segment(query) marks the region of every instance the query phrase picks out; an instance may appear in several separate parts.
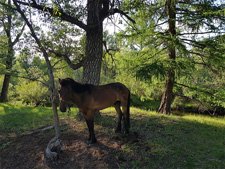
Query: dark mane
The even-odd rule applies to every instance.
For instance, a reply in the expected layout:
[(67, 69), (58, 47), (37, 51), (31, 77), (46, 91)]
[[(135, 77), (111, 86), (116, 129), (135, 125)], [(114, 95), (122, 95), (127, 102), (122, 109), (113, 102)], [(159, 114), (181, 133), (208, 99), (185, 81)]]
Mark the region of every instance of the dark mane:
[(91, 93), (92, 85), (88, 84), (82, 84), (77, 82), (70, 78), (65, 78), (67, 79), (62, 79), (61, 84), (60, 82), (61, 86), (66, 87), (70, 85), (73, 91), (77, 93), (82, 93), (86, 92)]

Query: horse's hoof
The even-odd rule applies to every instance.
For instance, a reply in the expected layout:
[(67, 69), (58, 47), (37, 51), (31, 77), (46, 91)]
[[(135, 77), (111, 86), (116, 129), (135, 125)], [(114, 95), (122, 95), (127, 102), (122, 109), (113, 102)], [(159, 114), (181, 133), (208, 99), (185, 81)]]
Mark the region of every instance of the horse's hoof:
[(96, 144), (96, 142), (93, 143), (89, 142), (87, 148), (91, 148), (95, 146)]
[(129, 135), (129, 131), (125, 131), (125, 135), (128, 136)]
[(121, 131), (121, 129), (117, 129), (116, 128), (115, 133), (120, 133)]
[(91, 148), (94, 147), (95, 144), (88, 144), (87, 148)]
[(92, 145), (96, 143), (97, 142), (96, 138), (95, 140), (87, 140), (87, 144), (89, 145), (93, 144)]

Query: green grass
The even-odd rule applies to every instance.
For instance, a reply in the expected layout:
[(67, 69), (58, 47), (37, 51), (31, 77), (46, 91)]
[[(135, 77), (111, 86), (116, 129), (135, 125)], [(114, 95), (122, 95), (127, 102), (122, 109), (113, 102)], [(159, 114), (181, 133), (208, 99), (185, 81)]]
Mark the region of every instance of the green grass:
[[(131, 108), (131, 134), (128, 138), (121, 134), (114, 134), (114, 130), (116, 126), (117, 117), (114, 108), (109, 108), (102, 111), (102, 116), (96, 119), (95, 126), (96, 134), (102, 132), (108, 137), (116, 142), (121, 141), (121, 151), (115, 150), (116, 152), (115, 158), (118, 158), (118, 165), (122, 168), (172, 168), (191, 169), (193, 168), (200, 169), (225, 168), (225, 118), (217, 118), (195, 115), (186, 115), (182, 116), (172, 115), (168, 116), (162, 115), (156, 113), (135, 108)], [(4, 133), (13, 132), (20, 133), (27, 130), (53, 124), (52, 108), (21, 106), (16, 106), (5, 104), (0, 104), (0, 133)], [(67, 117), (66, 113), (59, 112), (60, 119)], [(10, 140), (6, 140), (8, 141), (2, 145), (2, 148), (10, 145)], [(72, 109), (72, 114), (77, 113), (76, 109)], [(84, 122), (82, 126), (87, 126)]]
[[(145, 111), (140, 109), (132, 108), (131, 111), (131, 132), (138, 133), (138, 140), (128, 141), (124, 148), (124, 156), (128, 156), (132, 159), (131, 162), (133, 168), (200, 168), (204, 169), (219, 168), (225, 168), (225, 118), (214, 118), (196, 115), (187, 115), (183, 116), (169, 115), (171, 116), (160, 115), (154, 112)], [(109, 115), (113, 118), (115, 113), (110, 113), (113, 109), (109, 108), (104, 111), (107, 112), (103, 115), (101, 121), (107, 121), (110, 123)], [(121, 166), (126, 167), (127, 163), (122, 163)]]
[[(0, 103), (0, 134), (3, 133), (1, 134), (13, 133), (20, 134), (25, 131), (28, 131), (33, 129), (42, 127), (48, 125), (54, 125), (53, 112), (51, 107), (39, 107), (12, 105), (8, 104)], [(60, 112), (58, 112), (60, 118), (61, 118), (67, 115)]]

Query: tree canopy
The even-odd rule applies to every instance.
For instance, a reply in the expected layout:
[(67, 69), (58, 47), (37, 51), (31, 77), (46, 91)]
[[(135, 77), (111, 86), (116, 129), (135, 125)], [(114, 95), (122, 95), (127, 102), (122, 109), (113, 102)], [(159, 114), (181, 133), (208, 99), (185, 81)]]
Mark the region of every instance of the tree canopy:
[[(63, 1), (15, 1), (20, 7), (34, 28), (36, 34), (47, 53), (53, 70), (54, 78), (67, 76), (75, 78), (82, 82), (96, 84), (120, 81), (130, 88), (134, 98), (139, 98), (141, 103), (147, 100), (154, 100), (161, 101), (158, 111), (166, 114), (170, 113), (171, 108), (176, 109), (191, 105), (199, 110), (213, 112), (224, 108), (224, 44), (225, 4), (219, 1), (205, 0), (198, 1), (192, 0), (185, 1), (167, 0), (134, 0), (116, 1), (112, 0), (92, 1)], [(19, 43), (13, 47), (16, 54), (13, 64), (15, 65), (14, 76), (45, 82), (49, 82), (47, 67), (43, 60), (41, 51), (31, 38), (29, 31), (25, 29), (24, 34), (20, 33), (25, 25), (17, 13), (11, 1), (0, 2), (4, 10), (12, 13), (12, 23), (17, 24), (11, 38)], [(122, 25), (125, 31), (119, 31), (112, 35), (103, 29), (103, 22), (106, 18), (111, 19), (114, 14), (119, 14), (121, 18), (115, 26)], [(7, 52), (7, 33), (3, 31), (1, 35), (1, 59), (1, 72), (7, 72), (3, 55)], [(24, 84), (14, 78), (11, 83), (9, 88), (14, 90)], [(1, 29), (5, 30), (4, 24), (7, 16), (2, 9), (1, 18)], [(9, 94), (9, 98), (18, 94)], [(151, 108), (150, 104), (145, 108)], [(3, 76), (0, 81), (3, 82)]]

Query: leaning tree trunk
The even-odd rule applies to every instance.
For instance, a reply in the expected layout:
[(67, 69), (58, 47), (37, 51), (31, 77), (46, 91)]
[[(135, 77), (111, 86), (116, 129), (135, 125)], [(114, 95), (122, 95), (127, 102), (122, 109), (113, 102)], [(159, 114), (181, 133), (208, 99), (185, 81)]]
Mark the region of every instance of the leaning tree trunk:
[(49, 141), (49, 142), (45, 151), (45, 161), (46, 163), (51, 162), (57, 159), (58, 157), (58, 152), (62, 150), (63, 148), (62, 143), (61, 145), (59, 126), (59, 120), (58, 116), (56, 100), (57, 96), (57, 91), (55, 87), (53, 71), (53, 67), (52, 67), (49, 59), (48, 54), (44, 47), (42, 46), (41, 42), (36, 35), (32, 26), (29, 22), (24, 13), (21, 9), (16, 0), (13, 0), (14, 3), (18, 11), (21, 15), (25, 21), (31, 32), (31, 34), (35, 40), (38, 45), (38, 46), (43, 54), (44, 57), (47, 65), (48, 70), (48, 74), (50, 81), (49, 87), (51, 94), (51, 98), (54, 116), (55, 126), (55, 137)]
[[(173, 64), (172, 63), (170, 70), (168, 70), (167, 75), (165, 90), (162, 96), (162, 98), (160, 106), (157, 113), (170, 114), (172, 101), (173, 95), (173, 89), (175, 76), (175, 72), (174, 70), (175, 68)], [(169, 29), (168, 31), (170, 35), (172, 38), (176, 36), (175, 24), (176, 16), (175, 10), (176, 4), (175, 0), (168, 0), (167, 3), (168, 13)], [(171, 39), (169, 46), (168, 58), (173, 60), (174, 61), (176, 59), (175, 46)]]
[(86, 50), (85, 59), (83, 65), (83, 83), (87, 83), (91, 84), (98, 85), (100, 81), (101, 66), (103, 51), (103, 25), (102, 21), (100, 21), (99, 11), (101, 8), (101, 3), (98, 2), (100, 1), (92, 0), (88, 0), (88, 4), (87, 5), (88, 9), (88, 13), (87, 24), (89, 28), (86, 32)]

